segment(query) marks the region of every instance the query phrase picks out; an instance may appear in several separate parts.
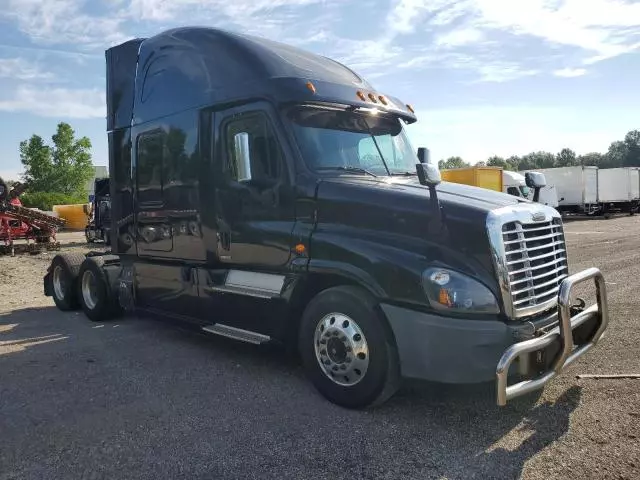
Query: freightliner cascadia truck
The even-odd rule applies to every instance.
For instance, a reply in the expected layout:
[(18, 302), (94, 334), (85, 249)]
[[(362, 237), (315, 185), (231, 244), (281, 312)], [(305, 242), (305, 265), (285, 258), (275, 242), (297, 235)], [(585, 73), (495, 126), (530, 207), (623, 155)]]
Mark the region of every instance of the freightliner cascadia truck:
[[(90, 320), (100, 322), (131, 313), (176, 320), (204, 332), (256, 344), (271, 342), (296, 351), (314, 387), (330, 401), (348, 408), (364, 408), (385, 402), (407, 378), (449, 383), (495, 382), (497, 405), (539, 389), (596, 344), (609, 324), (605, 284), (597, 267), (570, 274), (563, 225), (557, 210), (512, 195), (441, 181), (439, 169), (425, 159), (424, 149), (413, 150), (403, 125), (417, 122), (413, 107), (378, 90), (352, 70), (333, 60), (273, 41), (212, 28), (182, 27), (125, 42), (106, 50), (106, 88), (111, 210), (110, 251), (81, 255), (64, 253), (54, 256), (44, 278), (44, 291), (61, 310), (82, 309)], [(598, 296), (591, 306), (571, 301), (575, 285), (585, 282), (595, 282)], [(533, 187), (542, 183), (533, 173), (528, 179)]]

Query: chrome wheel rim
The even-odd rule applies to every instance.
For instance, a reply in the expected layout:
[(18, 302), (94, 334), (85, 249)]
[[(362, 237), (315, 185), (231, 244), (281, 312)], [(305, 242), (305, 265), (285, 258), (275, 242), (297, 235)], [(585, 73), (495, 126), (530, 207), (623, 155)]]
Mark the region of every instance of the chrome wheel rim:
[(54, 268), (53, 275), (53, 285), (55, 296), (60, 300), (64, 299), (65, 296), (64, 291), (66, 284), (64, 277), (64, 273), (62, 268), (59, 264)]
[(325, 375), (335, 383), (341, 386), (353, 386), (360, 382), (366, 374), (369, 364), (369, 352), (367, 342), (363, 331), (355, 321), (346, 315), (339, 313), (332, 313), (323, 317), (318, 323), (315, 331), (314, 344), (317, 361)]
[(98, 301), (97, 299), (96, 284), (95, 275), (90, 271), (88, 270), (83, 273), (81, 288), (84, 302), (89, 309), (92, 310), (96, 307)]

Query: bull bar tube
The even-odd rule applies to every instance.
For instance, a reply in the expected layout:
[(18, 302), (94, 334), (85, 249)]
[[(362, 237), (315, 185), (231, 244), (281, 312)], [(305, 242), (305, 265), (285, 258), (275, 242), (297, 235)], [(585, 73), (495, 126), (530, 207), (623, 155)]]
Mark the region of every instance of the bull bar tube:
[[(555, 328), (542, 336), (513, 344), (504, 352), (497, 365), (496, 373), (497, 395), (497, 406), (505, 406), (508, 401), (543, 387), (547, 383), (558, 375), (573, 362), (595, 346), (602, 336), (608, 325), (609, 319), (605, 279), (598, 268), (589, 268), (578, 273), (568, 276), (561, 282), (558, 294), (558, 312), (559, 322)], [(507, 378), (510, 366), (515, 359), (522, 355), (543, 349), (551, 345), (559, 336), (561, 343), (561, 352), (553, 362), (549, 370), (536, 378), (525, 380), (512, 385), (507, 384)], [(595, 280), (597, 303), (579, 313), (572, 318), (570, 313), (571, 293), (576, 285), (589, 280)], [(587, 321), (595, 317), (598, 321), (598, 327), (593, 335), (586, 343), (575, 348), (572, 332)]]

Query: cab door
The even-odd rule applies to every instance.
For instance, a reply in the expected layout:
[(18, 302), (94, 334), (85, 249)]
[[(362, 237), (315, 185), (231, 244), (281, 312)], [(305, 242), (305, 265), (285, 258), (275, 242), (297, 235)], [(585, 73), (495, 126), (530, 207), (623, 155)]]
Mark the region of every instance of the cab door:
[(288, 263), (292, 255), (290, 248), (295, 219), (293, 171), (289, 147), (279, 127), (277, 117), (267, 104), (258, 103), (215, 113), (214, 129), (213, 192), (209, 192), (215, 211), (215, 227), (218, 239), (216, 260), (198, 271), (198, 288), (205, 321), (269, 336), (273, 336), (278, 327), (271, 320), (284, 317), (276, 314), (283, 305), (278, 299), (283, 286)]
[(278, 269), (287, 264), (291, 256), (291, 238), (295, 217), (292, 162), (286, 161), (289, 151), (274, 113), (268, 104), (258, 103), (216, 113), (216, 156), (216, 208), (219, 239), (218, 246), (218, 258), (223, 264), (253, 269)]

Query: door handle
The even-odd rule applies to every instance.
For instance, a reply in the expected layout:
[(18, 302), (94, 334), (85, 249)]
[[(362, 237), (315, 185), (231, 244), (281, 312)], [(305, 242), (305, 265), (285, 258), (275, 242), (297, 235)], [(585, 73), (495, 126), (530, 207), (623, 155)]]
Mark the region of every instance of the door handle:
[(218, 232), (218, 239), (222, 248), (225, 250), (230, 250), (230, 233), (228, 232)]

